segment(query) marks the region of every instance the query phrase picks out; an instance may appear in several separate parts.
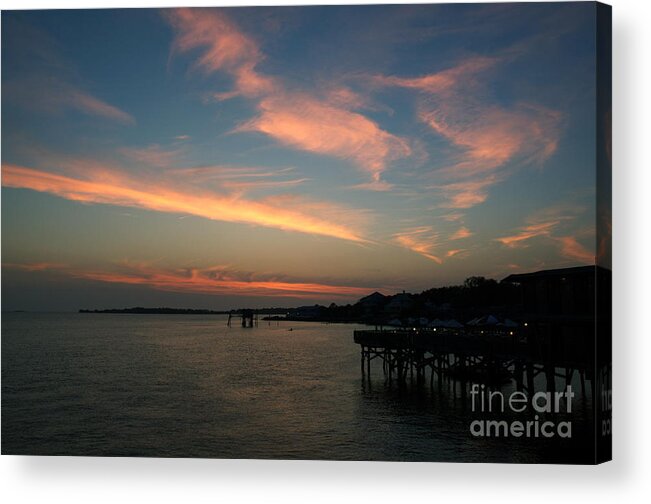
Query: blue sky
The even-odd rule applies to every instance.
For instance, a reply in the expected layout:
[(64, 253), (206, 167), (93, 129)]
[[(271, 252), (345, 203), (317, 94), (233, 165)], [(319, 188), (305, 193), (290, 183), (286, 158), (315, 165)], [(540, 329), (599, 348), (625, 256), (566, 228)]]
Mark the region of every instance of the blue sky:
[(591, 3), (198, 9), (163, 10), (5, 11), (2, 17), (2, 245), (4, 309), (47, 309), (158, 304), (220, 308), (352, 301), (369, 292), (417, 291), (479, 275), (500, 278), (514, 272), (593, 263), (595, 254), (595, 6)]

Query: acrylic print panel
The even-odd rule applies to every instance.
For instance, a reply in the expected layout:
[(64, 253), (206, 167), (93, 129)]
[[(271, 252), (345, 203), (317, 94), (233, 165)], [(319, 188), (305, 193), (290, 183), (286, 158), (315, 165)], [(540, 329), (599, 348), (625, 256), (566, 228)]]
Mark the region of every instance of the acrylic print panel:
[(610, 458), (610, 7), (584, 2), (560, 3), (29, 11), (4, 11), (2, 19), (2, 454), (541, 463), (594, 463)]

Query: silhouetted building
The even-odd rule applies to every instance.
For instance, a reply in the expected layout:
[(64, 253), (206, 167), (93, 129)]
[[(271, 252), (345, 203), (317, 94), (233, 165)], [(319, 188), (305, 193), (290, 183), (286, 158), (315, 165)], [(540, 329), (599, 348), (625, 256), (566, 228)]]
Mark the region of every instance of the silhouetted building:
[(595, 284), (596, 266), (590, 266), (548, 270), (522, 274), (512, 274), (502, 281), (521, 285), (522, 309), (525, 317), (538, 320), (545, 319), (594, 318), (595, 290)]
[(523, 333), (532, 346), (532, 350), (539, 354), (543, 359), (571, 361), (586, 361), (585, 356), (594, 354), (595, 342), (595, 290), (597, 269), (595, 265), (560, 269), (546, 270), (530, 273), (511, 275), (503, 280), (520, 286), (521, 294), (520, 321), (523, 325)]

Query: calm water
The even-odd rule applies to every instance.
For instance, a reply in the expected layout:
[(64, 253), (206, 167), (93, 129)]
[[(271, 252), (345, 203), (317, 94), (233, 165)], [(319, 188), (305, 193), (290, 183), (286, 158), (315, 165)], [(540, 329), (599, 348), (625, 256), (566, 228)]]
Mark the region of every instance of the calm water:
[(574, 439), (561, 441), (472, 438), (468, 426), (473, 417), (468, 400), (461, 397), (459, 385), (446, 381), (431, 388), (386, 386), (378, 362), (370, 383), (361, 381), (358, 346), (352, 342), (352, 331), (359, 326), (337, 324), (260, 322), (258, 329), (228, 328), (221, 316), (188, 316), (6, 313), (2, 315), (2, 454), (18, 454), (311, 459), (362, 460), (580, 462), (590, 443), (587, 400), (579, 400), (574, 415)]

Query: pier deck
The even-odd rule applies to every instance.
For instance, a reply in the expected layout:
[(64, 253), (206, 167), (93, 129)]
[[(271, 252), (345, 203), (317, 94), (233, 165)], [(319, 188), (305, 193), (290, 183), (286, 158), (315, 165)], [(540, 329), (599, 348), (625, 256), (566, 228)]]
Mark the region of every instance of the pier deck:
[(408, 375), (413, 376), (420, 382), (424, 382), (428, 373), (432, 384), (434, 375), (462, 380), (496, 383), (514, 380), (520, 390), (534, 391), (534, 377), (542, 373), (546, 376), (547, 390), (555, 390), (555, 378), (564, 378), (567, 383), (571, 383), (574, 373), (578, 373), (584, 394), (586, 379), (590, 381), (594, 371), (589, 364), (589, 353), (584, 336), (579, 330), (574, 338), (558, 339), (539, 325), (534, 328), (523, 328), (519, 330), (499, 329), (452, 329), (448, 328), (426, 329), (354, 330), (354, 341), (361, 346), (361, 363), (362, 377), (370, 377), (372, 360), (380, 360), (385, 377), (389, 380), (405, 381)]

